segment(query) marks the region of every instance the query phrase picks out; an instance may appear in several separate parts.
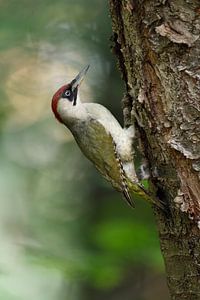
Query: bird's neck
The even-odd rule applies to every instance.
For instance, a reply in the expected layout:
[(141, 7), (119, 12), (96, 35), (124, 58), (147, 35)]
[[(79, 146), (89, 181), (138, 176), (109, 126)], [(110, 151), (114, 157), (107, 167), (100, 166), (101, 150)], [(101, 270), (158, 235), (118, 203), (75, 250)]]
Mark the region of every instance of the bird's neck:
[(86, 111), (85, 107), (81, 102), (79, 98), (77, 98), (77, 102), (76, 105), (74, 105), (65, 99), (60, 99), (57, 109), (59, 115), (65, 125), (70, 128), (75, 124), (80, 121), (83, 121), (87, 119), (88, 115), (87, 111)]

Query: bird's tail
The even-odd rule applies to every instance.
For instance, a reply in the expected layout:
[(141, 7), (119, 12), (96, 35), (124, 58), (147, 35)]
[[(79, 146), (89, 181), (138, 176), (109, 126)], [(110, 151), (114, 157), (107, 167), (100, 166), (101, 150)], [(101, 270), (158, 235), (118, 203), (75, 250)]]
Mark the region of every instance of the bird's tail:
[(151, 194), (148, 190), (147, 191), (143, 185), (137, 182), (136, 183), (128, 181), (128, 186), (129, 190), (134, 197), (134, 194), (137, 198), (138, 196), (140, 197), (154, 205), (155, 205), (161, 209), (165, 211), (166, 209), (166, 205), (152, 193)]

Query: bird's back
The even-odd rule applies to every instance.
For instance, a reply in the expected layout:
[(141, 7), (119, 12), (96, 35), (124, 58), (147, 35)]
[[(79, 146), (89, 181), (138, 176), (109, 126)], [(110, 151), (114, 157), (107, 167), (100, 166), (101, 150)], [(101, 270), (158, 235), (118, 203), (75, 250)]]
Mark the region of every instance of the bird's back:
[(98, 121), (94, 119), (90, 118), (90, 119), (79, 123), (74, 125), (71, 130), (77, 143), (84, 154), (96, 167), (105, 178), (111, 182), (114, 187), (121, 191), (122, 189), (121, 183), (120, 170), (119, 166), (116, 162), (115, 145), (112, 137), (110, 133), (106, 131), (105, 127)]

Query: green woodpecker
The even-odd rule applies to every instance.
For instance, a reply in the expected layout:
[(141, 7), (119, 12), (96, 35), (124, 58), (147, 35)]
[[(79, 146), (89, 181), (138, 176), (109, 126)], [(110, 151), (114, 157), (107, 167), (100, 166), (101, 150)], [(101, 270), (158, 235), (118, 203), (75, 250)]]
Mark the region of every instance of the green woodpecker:
[(101, 105), (96, 103), (82, 103), (79, 96), (78, 91), (81, 83), (90, 66), (88, 65), (69, 83), (59, 88), (52, 98), (52, 109), (56, 118), (70, 130), (82, 152), (95, 166), (102, 176), (112, 183), (111, 184), (114, 188), (122, 193), (130, 206), (134, 206), (130, 193), (130, 191), (154, 203), (157, 202), (148, 193), (139, 182), (135, 170), (133, 159), (133, 150), (132, 145), (135, 132), (133, 126), (126, 128), (122, 128), (120, 124), (108, 109)]

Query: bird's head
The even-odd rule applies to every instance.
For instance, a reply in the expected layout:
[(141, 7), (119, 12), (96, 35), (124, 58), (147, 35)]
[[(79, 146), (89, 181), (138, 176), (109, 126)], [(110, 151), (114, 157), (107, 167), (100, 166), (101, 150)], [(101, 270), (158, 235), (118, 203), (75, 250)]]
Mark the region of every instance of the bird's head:
[(79, 102), (78, 99), (78, 89), (80, 85), (83, 80), (85, 75), (89, 69), (89, 65), (86, 66), (86, 67), (82, 69), (76, 77), (69, 83), (63, 86), (57, 90), (52, 99), (51, 107), (56, 119), (62, 123), (64, 123), (63, 117), (64, 118), (68, 116), (73, 115), (73, 112), (77, 111), (77, 107)]

